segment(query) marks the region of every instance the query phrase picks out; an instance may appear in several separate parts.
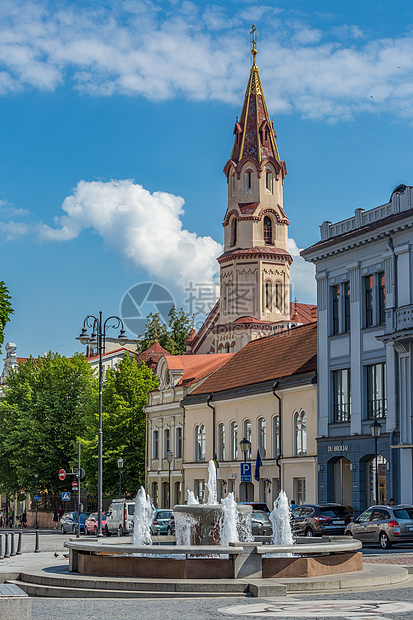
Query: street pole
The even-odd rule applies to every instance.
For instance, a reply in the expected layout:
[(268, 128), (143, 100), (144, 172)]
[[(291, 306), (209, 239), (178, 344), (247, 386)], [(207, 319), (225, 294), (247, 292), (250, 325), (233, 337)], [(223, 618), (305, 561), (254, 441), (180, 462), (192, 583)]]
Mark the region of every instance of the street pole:
[[(248, 482), (245, 482), (245, 501), (248, 502)], [(247, 453), (245, 450), (244, 455), (244, 463), (248, 462), (247, 461)]]
[(80, 483), (81, 461), (81, 443), (79, 438), (78, 443), (78, 472), (76, 478), (77, 476), (78, 488), (78, 522), (77, 533), (76, 537), (80, 539), (80, 516), (81, 512), (80, 491)]
[(35, 508), (35, 529), (38, 530), (38, 508), (37, 491), (38, 477), (38, 473), (36, 473), (35, 476), (36, 483), (35, 498), (36, 496), (35, 503), (36, 501)]
[(379, 480), (378, 459), (378, 439), (379, 438), (375, 437), (375, 457), (376, 469), (375, 484), (375, 488), (376, 504), (379, 504)]
[(378, 439), (381, 434), (382, 425), (381, 425), (376, 418), (370, 426), (371, 434), (374, 439), (375, 443), (375, 464), (376, 468), (375, 477), (375, 501), (378, 506), (379, 502), (379, 481), (378, 458)]
[(122, 497), (122, 470), (124, 462), (122, 458), (123, 457), (120, 457), (117, 462), (118, 465), (120, 478), (119, 479), (119, 499), (123, 498)]

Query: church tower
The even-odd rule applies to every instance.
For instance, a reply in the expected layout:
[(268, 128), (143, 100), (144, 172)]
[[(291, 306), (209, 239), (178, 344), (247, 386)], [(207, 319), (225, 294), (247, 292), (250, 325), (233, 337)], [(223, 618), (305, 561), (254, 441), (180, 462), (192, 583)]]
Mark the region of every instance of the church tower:
[(224, 221), (224, 252), (218, 259), (220, 267), (220, 293), (219, 318), (214, 328), (215, 338), (215, 352), (229, 352), (238, 351), (250, 340), (267, 335), (290, 324), (290, 266), (292, 259), (288, 251), (288, 220), (283, 208), (283, 184), (286, 173), (285, 162), (280, 159), (276, 142), (276, 134), (268, 112), (256, 60), (255, 25), (252, 29), (252, 65), (240, 118), (237, 117), (234, 129), (234, 143), (231, 156), (224, 169), (228, 185), (228, 205)]

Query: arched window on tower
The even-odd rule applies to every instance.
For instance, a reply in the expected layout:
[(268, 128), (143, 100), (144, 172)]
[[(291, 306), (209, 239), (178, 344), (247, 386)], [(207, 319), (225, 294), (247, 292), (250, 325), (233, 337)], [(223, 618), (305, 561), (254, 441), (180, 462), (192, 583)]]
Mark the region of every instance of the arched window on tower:
[(235, 178), (235, 174), (232, 174), (231, 177), (231, 196), (234, 196), (235, 194), (235, 183), (236, 179)]
[(273, 193), (273, 175), (271, 170), (270, 169), (266, 169), (266, 191), (269, 193)]
[(269, 216), (265, 216), (264, 219), (263, 223), (264, 231), (264, 241), (266, 245), (272, 245), (273, 243), (273, 239), (272, 222), (271, 218)]
[(278, 281), (275, 285), (275, 300), (276, 308), (280, 311), (282, 311), (282, 305), (283, 307), (282, 300), (282, 284)]
[(230, 228), (231, 236), (230, 245), (233, 246), (235, 246), (237, 242), (237, 220), (234, 216), (231, 221), (231, 230)]
[(245, 172), (245, 193), (252, 193), (253, 191), (253, 174), (251, 170), (249, 170)]
[(272, 311), (272, 283), (270, 282), (265, 282), (265, 308), (268, 310)]

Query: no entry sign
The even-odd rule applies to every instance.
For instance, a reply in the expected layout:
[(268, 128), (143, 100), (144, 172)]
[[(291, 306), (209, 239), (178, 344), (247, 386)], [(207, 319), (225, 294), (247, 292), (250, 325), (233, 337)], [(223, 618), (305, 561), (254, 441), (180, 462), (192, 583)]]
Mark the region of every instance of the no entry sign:
[(65, 481), (66, 475), (66, 471), (64, 469), (60, 469), (58, 475), (59, 479), (63, 481), (64, 479)]
[(78, 484), (77, 480), (73, 480), (75, 481), (72, 481), (72, 487), (73, 489), (77, 489), (78, 488)]

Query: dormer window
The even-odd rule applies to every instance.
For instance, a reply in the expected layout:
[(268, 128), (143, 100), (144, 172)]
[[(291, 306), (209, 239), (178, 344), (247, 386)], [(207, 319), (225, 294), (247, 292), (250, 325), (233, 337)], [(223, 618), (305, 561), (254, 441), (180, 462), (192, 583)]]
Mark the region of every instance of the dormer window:
[(267, 245), (272, 245), (273, 243), (272, 221), (270, 217), (265, 215), (263, 223), (264, 233), (264, 243)]
[(253, 191), (253, 174), (251, 170), (245, 172), (245, 193), (252, 193)]

